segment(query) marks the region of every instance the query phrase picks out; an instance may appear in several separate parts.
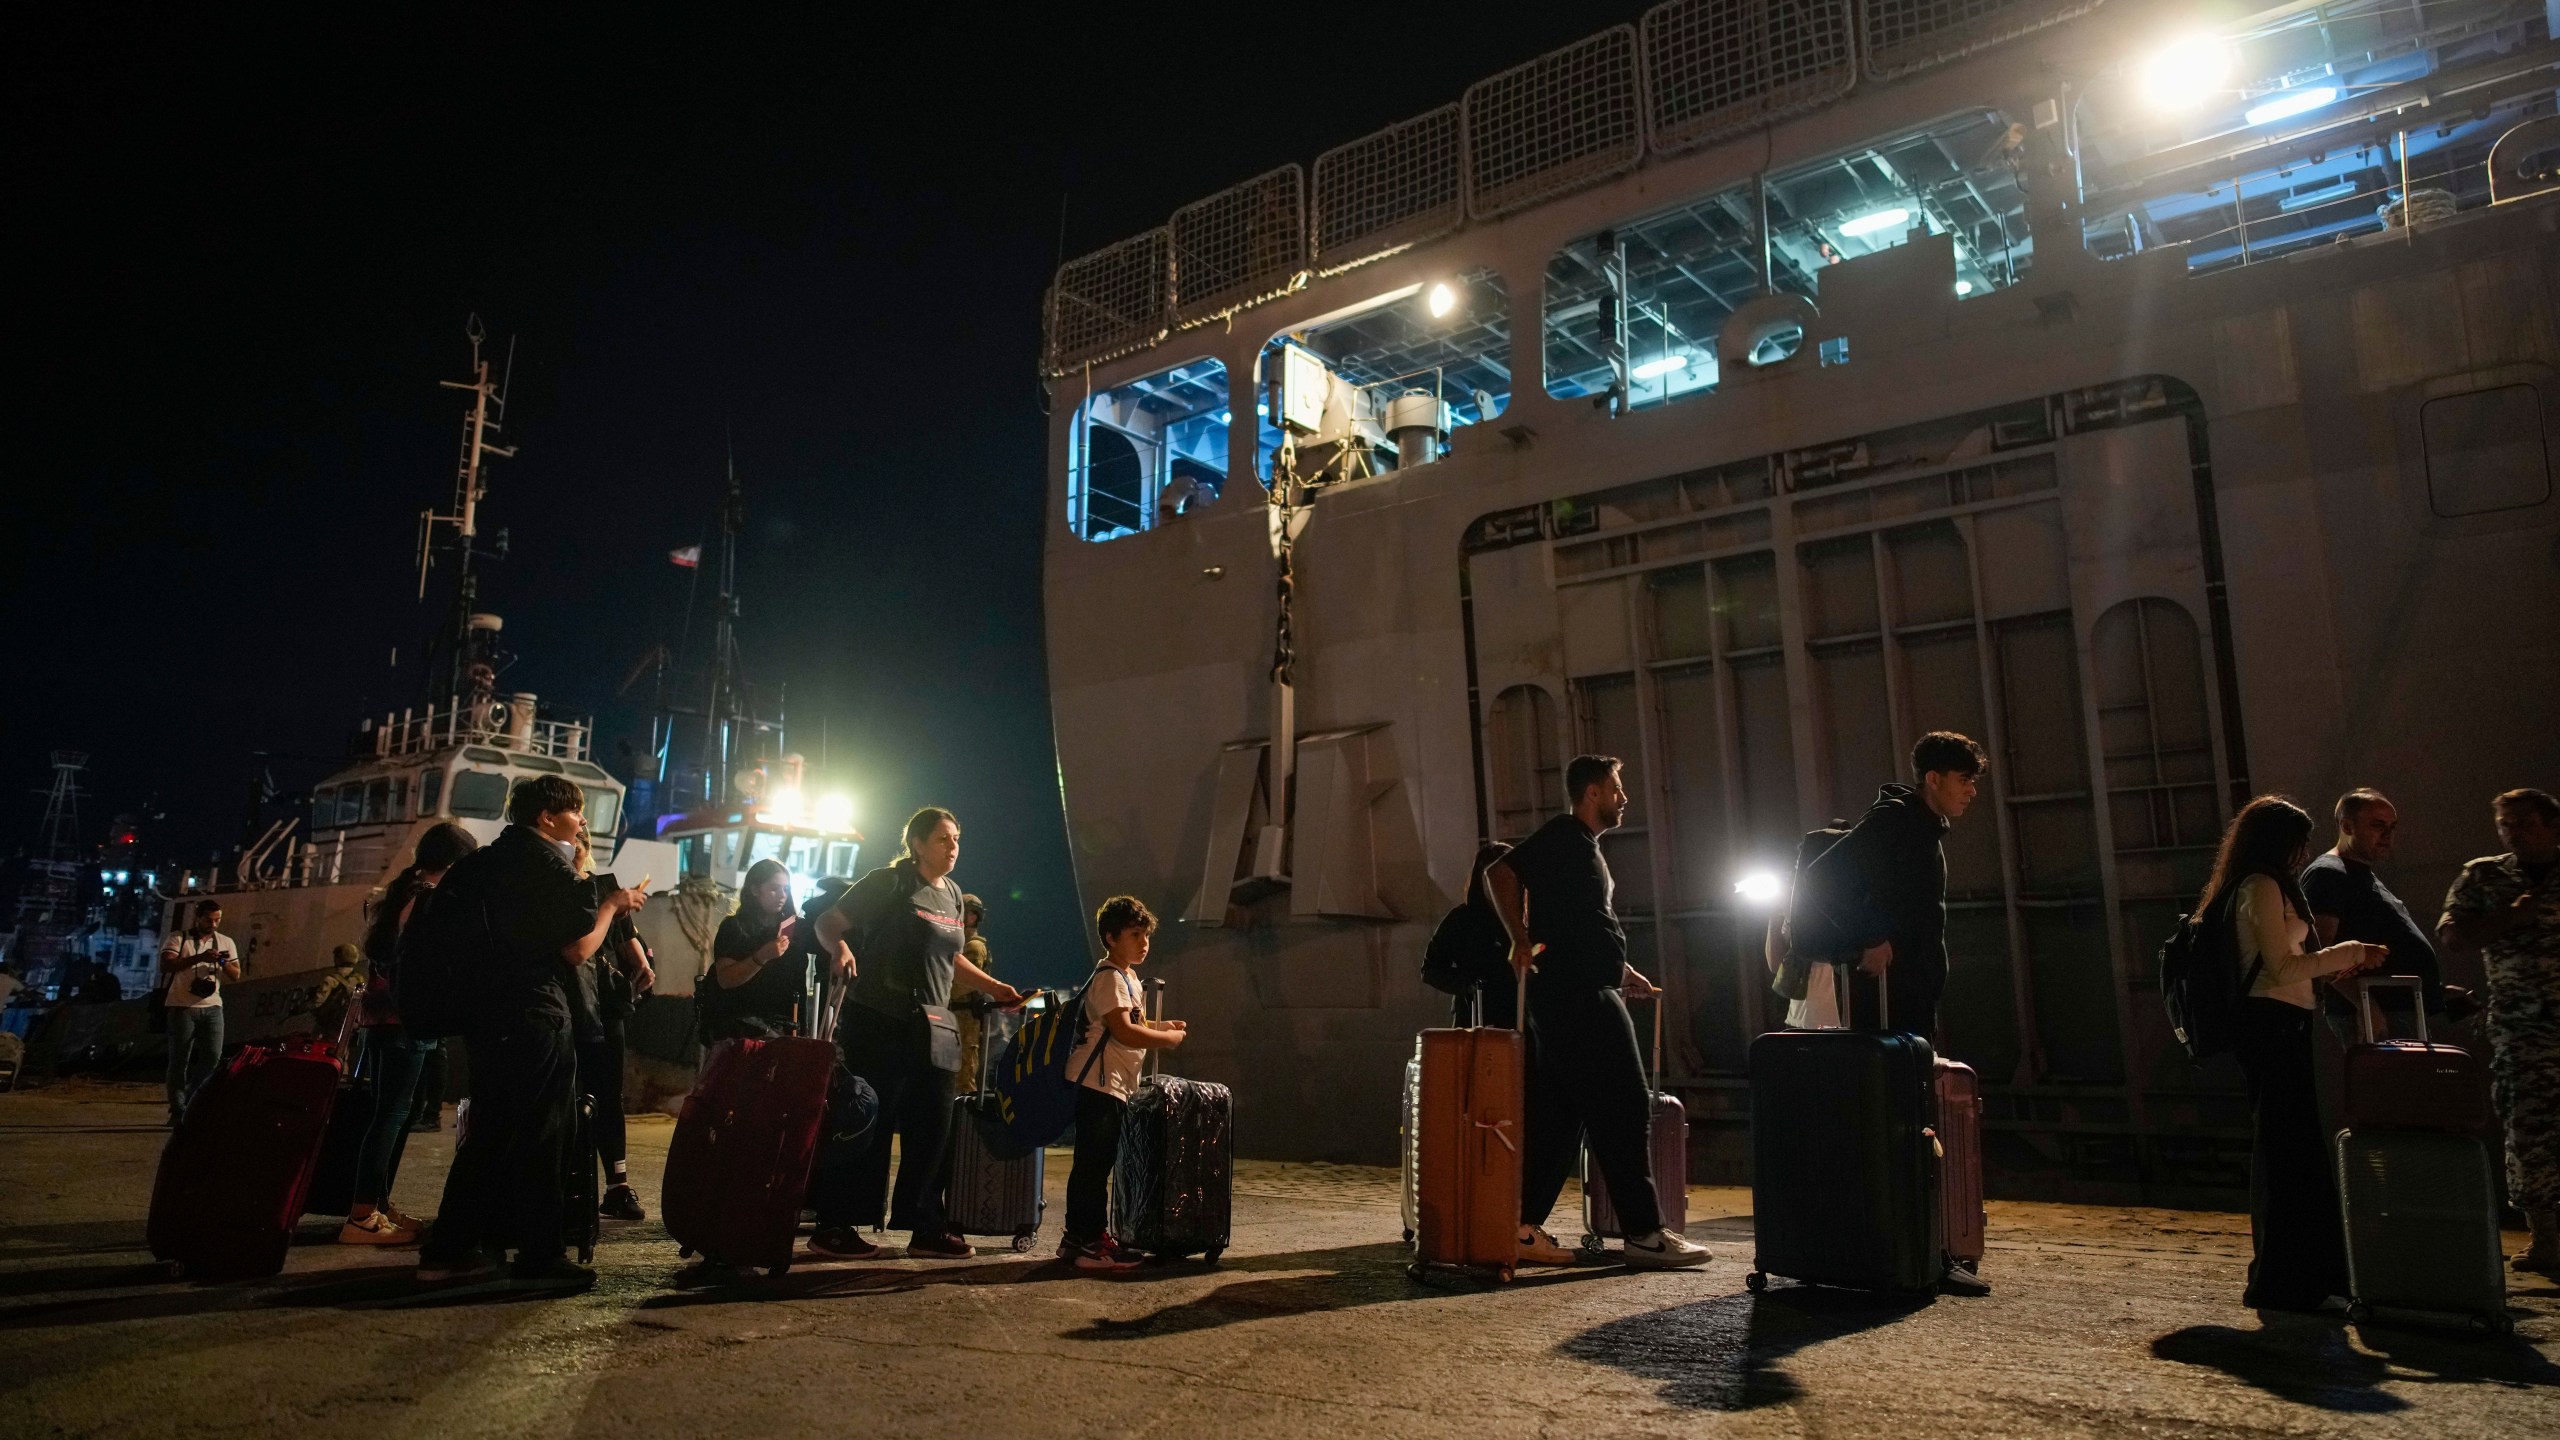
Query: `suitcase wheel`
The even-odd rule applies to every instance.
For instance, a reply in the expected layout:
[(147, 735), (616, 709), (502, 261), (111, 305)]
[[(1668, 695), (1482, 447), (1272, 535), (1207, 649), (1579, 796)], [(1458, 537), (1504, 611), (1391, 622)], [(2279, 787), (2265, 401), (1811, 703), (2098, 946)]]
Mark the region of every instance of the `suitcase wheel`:
[(1605, 1244), (1602, 1237), (1595, 1233), (1585, 1233), (1580, 1237), (1579, 1246), (1580, 1251), (1587, 1256), (1597, 1257), (1605, 1254)]
[(167, 1273), (172, 1280), (183, 1280), (187, 1278), (188, 1270), (185, 1262), (172, 1260), (166, 1263)]
[(1409, 1244), (1415, 1239), (1415, 1232), (1410, 1228), (1403, 1229), (1403, 1242)]
[(690, 1261), (694, 1256), (696, 1251), (690, 1246), (679, 1246), (679, 1259)]
[(1407, 1277), (1411, 1282), (1422, 1283), (1426, 1278), (1426, 1269), (1423, 1263), (1417, 1260), (1408, 1264), (1405, 1271)]
[(589, 1264), (593, 1262), (594, 1246), (580, 1246), (578, 1253), (578, 1259), (580, 1264)]
[(767, 1278), (778, 1278), (786, 1274), (791, 1268), (792, 1263), (788, 1258), (766, 1269)]
[(1224, 1252), (1225, 1247), (1221, 1246), (1205, 1251), (1201, 1257), (1204, 1264), (1213, 1266), (1218, 1264)]
[(1024, 1228), (1016, 1232), (1012, 1239), (1010, 1249), (1016, 1253), (1027, 1253), (1033, 1249), (1037, 1234), (1036, 1228)]
[(1496, 1284), (1511, 1284), (1515, 1277), (1515, 1267), (1508, 1264), (1494, 1267), (1492, 1278)]
[(1747, 1274), (1745, 1278), (1746, 1289), (1753, 1294), (1766, 1292), (1769, 1277), (1763, 1272), (1755, 1269)]

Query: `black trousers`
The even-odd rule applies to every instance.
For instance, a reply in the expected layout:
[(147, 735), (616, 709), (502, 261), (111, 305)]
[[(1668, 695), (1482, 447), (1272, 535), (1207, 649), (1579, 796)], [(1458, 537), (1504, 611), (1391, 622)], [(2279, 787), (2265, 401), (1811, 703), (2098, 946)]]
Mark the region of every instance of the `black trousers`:
[(627, 1129), (622, 1102), (625, 1043), (624, 1023), (620, 1019), (603, 1022), (601, 1028), (579, 1038), (574, 1048), (579, 1091), (592, 1101), (591, 1133), (600, 1163), (607, 1172), (625, 1163), (627, 1156)]
[(1846, 980), (1850, 1009), (1848, 1025), (1853, 1030), (1871, 1032), (1887, 1030), (1934, 1040), (1939, 1005), (1945, 985), (1944, 968), (1897, 961), (1889, 967), (1884, 978), (1886, 1004), (1880, 1009), (1877, 981), (1858, 970), (1854, 963), (1838, 968), (1838, 974)]
[(942, 1233), (945, 1218), (944, 1159), (951, 1108), (951, 1074), (931, 1066), (920, 1025), (849, 1003), (841, 1012), (840, 1035), (846, 1068), (870, 1085), (878, 1097), (878, 1120), (862, 1153), (841, 1166), (822, 1169), (816, 1207), (819, 1226), (878, 1226), (883, 1221), (882, 1198), (888, 1188), (891, 1135), (897, 1136), (900, 1156), (894, 1191), (889, 1193), (886, 1220), (890, 1227), (928, 1235)]
[(1633, 1023), (1617, 987), (1541, 987), (1533, 981), (1529, 996), (1532, 1075), (1527, 1090), (1527, 1140), (1523, 1170), (1522, 1223), (1544, 1225), (1586, 1138), (1627, 1236), (1644, 1236), (1662, 1226), (1650, 1165), (1648, 1081)]
[(2322, 1124), (2313, 1057), (2313, 1012), (2278, 1000), (2256, 997), (2244, 1001), (2238, 1014), (2233, 1046), (2248, 1082), (2255, 1123), (2251, 1175), (2253, 1255), (2244, 1305), (2313, 1308), (2327, 1297), (2349, 1293), (2342, 1219)]
[(1108, 1228), (1108, 1185), (1116, 1162), (1127, 1105), (1124, 1100), (1089, 1087), (1078, 1086), (1074, 1158), (1067, 1189), (1065, 1236), (1070, 1241), (1089, 1242), (1100, 1238)]
[(462, 1261), (484, 1245), (513, 1246), (520, 1262), (536, 1263), (559, 1258), (563, 1249), (564, 1166), (574, 1123), (575, 1062), (566, 1018), (537, 1011), (506, 1016), (485, 1024), (469, 1037), (470, 1120), (448, 1175), (437, 1218), (419, 1256), (424, 1264)]

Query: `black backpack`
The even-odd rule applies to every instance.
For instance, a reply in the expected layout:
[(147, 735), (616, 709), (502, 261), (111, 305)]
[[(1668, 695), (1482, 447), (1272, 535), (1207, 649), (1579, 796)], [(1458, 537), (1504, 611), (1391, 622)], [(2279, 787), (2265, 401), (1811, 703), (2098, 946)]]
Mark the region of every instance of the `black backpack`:
[(1826, 826), (1805, 833), (1800, 839), (1795, 859), (1787, 925), (1790, 954), (1811, 963), (1839, 963), (1855, 959), (1854, 949), (1833, 918), (1839, 897), (1806, 882), (1815, 875), (1815, 863), (1850, 833), (1853, 826), (1847, 819), (1835, 818)]
[(458, 861), (441, 882), (421, 897), (397, 941), (393, 991), (404, 1031), (415, 1039), (440, 1039), (463, 1034), (481, 986), (475, 982), (497, 944), (471, 863), (486, 850)]
[(1420, 977), (1429, 987), (1457, 997), (1474, 994), (1478, 986), (1494, 978), (1494, 969), (1508, 970), (1508, 937), (1498, 921), (1470, 903), (1461, 903), (1446, 914), (1429, 939)]
[(2160, 990), (2172, 1031), (2193, 1060), (2202, 1061), (2231, 1049), (2238, 1011), (2263, 964), (2263, 956), (2243, 976), (2239, 967), (2233, 917), (2239, 885), (2234, 880), (2205, 909), (2183, 918), (2158, 951)]

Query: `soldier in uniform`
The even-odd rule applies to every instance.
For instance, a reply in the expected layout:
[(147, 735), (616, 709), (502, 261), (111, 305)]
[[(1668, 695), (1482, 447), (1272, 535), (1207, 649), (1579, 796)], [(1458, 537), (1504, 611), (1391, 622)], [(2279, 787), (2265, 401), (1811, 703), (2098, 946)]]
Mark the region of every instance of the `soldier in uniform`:
[(2489, 990), (2487, 1015), (2493, 1093), (2505, 1125), (2507, 1174), (2511, 1201), (2526, 1213), (2532, 1247), (2515, 1261), (2517, 1268), (2560, 1277), (2560, 874), (2560, 801), (2545, 791), (2516, 788), (2492, 801), (2496, 828), (2509, 851), (2469, 862), (2451, 887), (2437, 934), (2445, 950), (2480, 950)]

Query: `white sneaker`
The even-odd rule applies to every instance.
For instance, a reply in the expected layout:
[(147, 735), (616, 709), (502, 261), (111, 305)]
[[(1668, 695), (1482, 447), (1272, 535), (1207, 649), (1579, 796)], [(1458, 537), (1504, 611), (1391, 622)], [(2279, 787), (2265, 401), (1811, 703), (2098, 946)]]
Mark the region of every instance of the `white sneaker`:
[(391, 1217), (378, 1209), (361, 1220), (350, 1220), (343, 1225), (338, 1237), (339, 1243), (399, 1246), (417, 1243), (418, 1237), (416, 1230), (399, 1226)]
[(1683, 1236), (1664, 1229), (1643, 1237), (1629, 1237), (1623, 1247), (1625, 1263), (1631, 1268), (1648, 1269), (1665, 1269), (1691, 1267), (1706, 1264), (1711, 1257), (1709, 1249), (1688, 1240)]

